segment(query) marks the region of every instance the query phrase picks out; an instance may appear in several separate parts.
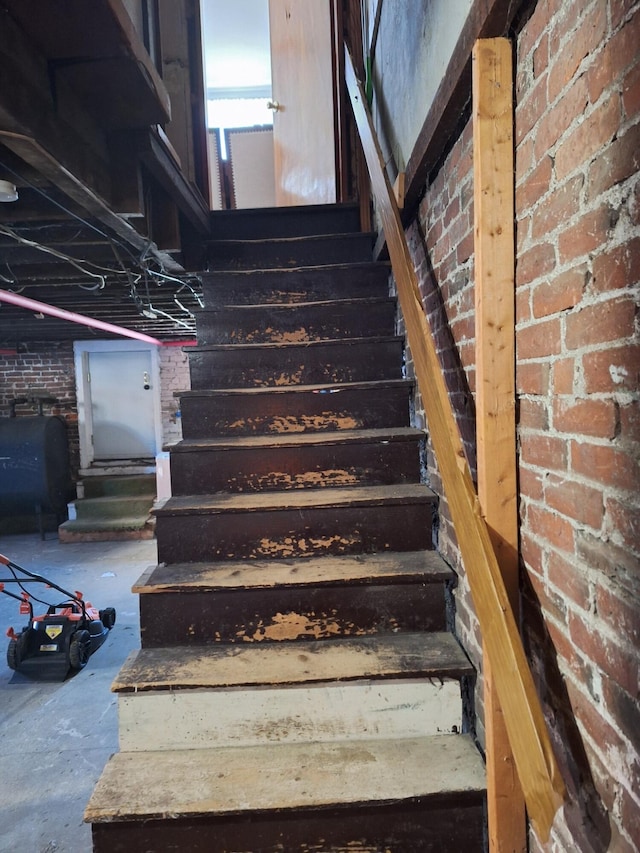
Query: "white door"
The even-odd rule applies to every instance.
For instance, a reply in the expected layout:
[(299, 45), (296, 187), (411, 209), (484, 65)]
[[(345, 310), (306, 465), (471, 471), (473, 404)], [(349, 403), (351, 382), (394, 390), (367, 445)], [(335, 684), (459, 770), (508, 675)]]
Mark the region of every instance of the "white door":
[(150, 351), (119, 351), (115, 352), (88, 352), (88, 388), (90, 397), (91, 435), (94, 461), (122, 459), (154, 458), (156, 453), (156, 437), (151, 355)]
[(336, 202), (335, 130), (333, 84), (331, 9), (330, 0), (269, 0), (273, 104), (277, 106), (274, 116), (274, 157), (276, 188), (276, 202), (278, 206), (332, 203)]

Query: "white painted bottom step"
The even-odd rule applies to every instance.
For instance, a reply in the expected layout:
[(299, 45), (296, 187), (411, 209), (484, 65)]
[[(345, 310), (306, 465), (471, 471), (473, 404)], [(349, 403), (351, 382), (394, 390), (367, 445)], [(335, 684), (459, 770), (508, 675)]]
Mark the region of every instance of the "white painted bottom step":
[(483, 791), (485, 783), (484, 764), (471, 739), (462, 735), (440, 735), (432, 737), (338, 743), (311, 743), (178, 751), (120, 752), (112, 757), (105, 768), (85, 812), (85, 820), (91, 823), (238, 814), (371, 803), (398, 802), (443, 793)]

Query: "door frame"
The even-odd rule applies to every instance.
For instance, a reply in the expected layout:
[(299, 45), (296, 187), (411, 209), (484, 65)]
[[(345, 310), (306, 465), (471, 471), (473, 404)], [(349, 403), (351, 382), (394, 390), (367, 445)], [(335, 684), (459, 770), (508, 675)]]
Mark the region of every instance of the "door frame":
[(94, 463), (92, 437), (92, 413), (91, 388), (88, 379), (89, 354), (101, 352), (149, 352), (150, 358), (151, 384), (155, 442), (155, 457), (162, 449), (162, 440), (161, 399), (159, 358), (157, 346), (133, 340), (74, 341), (74, 358), (78, 419), (80, 466), (82, 470), (91, 469)]

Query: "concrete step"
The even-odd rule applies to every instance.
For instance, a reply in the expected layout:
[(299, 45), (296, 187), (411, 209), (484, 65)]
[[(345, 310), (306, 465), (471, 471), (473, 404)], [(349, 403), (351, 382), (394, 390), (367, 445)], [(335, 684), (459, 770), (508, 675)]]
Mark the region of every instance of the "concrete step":
[[(112, 688), (119, 694), (120, 748), (124, 751), (163, 749), (196, 749), (215, 746), (284, 742), (352, 740), (430, 735), (440, 733), (460, 733), (463, 723), (459, 677), (473, 675), (468, 660), (450, 633), (403, 634), (345, 640), (326, 640), (307, 644), (302, 653), (298, 644), (222, 646), (206, 649), (189, 647), (146, 649), (130, 654)], [(165, 730), (163, 738), (156, 737), (159, 729)]]
[(198, 340), (200, 345), (222, 344), (301, 343), (349, 338), (391, 336), (395, 333), (396, 301), (389, 297), (322, 302), (232, 306), (199, 310), (195, 312)]
[(310, 489), (240, 494), (192, 495), (172, 497), (155, 511), (159, 561), (168, 563), (217, 560), (298, 557), (411, 550), (431, 547), (433, 514), (435, 507), (435, 494), (422, 483), (390, 486)]
[(209, 242), (207, 249), (208, 270), (235, 269), (277, 269), (296, 268), (311, 265), (333, 264), (372, 261), (374, 236), (368, 233), (346, 233), (348, 234), (318, 235), (249, 240), (220, 240)]
[(435, 550), (364, 555), (295, 559), (163, 564), (148, 569), (132, 588), (140, 597), (141, 640), (144, 648), (227, 643), (240, 645), (279, 643), (292, 640), (306, 641), (349, 636), (363, 636), (422, 631), (444, 631), (446, 626), (445, 589), (455, 576)]
[(93, 824), (94, 851), (132, 850), (233, 851), (317, 850), (418, 851), (482, 849), (484, 770), (481, 758), (469, 736), (443, 734), (425, 737), (319, 743), (294, 743), (212, 749), (138, 752), (121, 752), (111, 757), (87, 807), (85, 819)]
[(152, 502), (155, 497), (156, 491), (155, 475), (95, 476), (83, 477), (79, 485), (79, 498), (101, 498), (123, 496), (143, 496), (150, 497)]
[(417, 483), (420, 479), (419, 444), (425, 437), (421, 430), (406, 428), (367, 430), (346, 430), (332, 433), (237, 437), (204, 440), (192, 439), (184, 440), (171, 449), (171, 482), (173, 495), (198, 494), (221, 491), (238, 492), (266, 490)]
[(357, 338), (335, 341), (318, 341), (302, 343), (226, 344), (190, 347), (187, 352), (189, 360), (192, 390), (275, 386), (370, 381), (402, 378), (403, 339), (398, 336), (389, 337)]
[(409, 401), (413, 383), (403, 379), (372, 382), (343, 383), (338, 387), (330, 383), (270, 388), (203, 390), (187, 391), (179, 395), (184, 439), (208, 438), (214, 436), (284, 434), (407, 426), (409, 416)]
[(388, 263), (367, 261), (356, 264), (339, 264), (303, 267), (298, 269), (209, 271), (201, 274), (203, 285), (203, 294), (205, 305), (210, 308), (230, 305), (270, 304), (312, 302), (358, 298), (384, 297), (389, 295), (390, 268)]

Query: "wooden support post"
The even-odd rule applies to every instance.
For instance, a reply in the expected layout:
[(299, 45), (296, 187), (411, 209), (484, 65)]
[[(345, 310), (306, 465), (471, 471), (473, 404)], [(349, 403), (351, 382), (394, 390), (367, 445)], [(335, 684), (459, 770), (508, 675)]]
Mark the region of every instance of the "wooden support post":
[[(512, 46), (506, 38), (477, 40), (473, 52), (473, 135), (476, 341), (476, 398), (478, 489), (480, 503), (514, 615), (518, 614), (518, 533), (515, 434), (514, 190)], [(484, 700), (486, 740), (489, 839), (491, 853), (523, 853), (527, 849), (525, 807), (488, 654), (484, 652)]]

